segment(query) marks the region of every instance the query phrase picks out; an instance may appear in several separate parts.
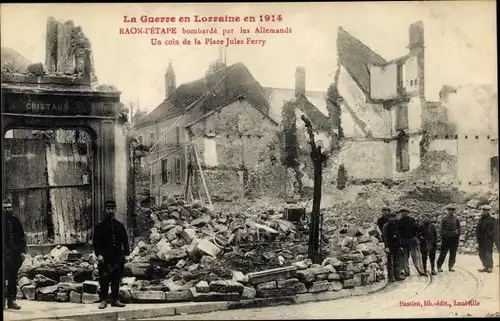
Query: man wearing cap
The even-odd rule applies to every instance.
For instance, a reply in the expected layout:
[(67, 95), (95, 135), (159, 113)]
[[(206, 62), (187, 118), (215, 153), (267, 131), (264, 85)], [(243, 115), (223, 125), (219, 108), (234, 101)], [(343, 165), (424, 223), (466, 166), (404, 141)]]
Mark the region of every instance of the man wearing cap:
[(402, 260), (402, 256), (401, 239), (397, 228), (396, 221), (396, 213), (388, 213), (387, 216), (388, 222), (383, 226), (382, 230), (383, 238), (385, 246), (385, 251), (387, 254), (387, 259), (388, 281), (393, 282), (396, 280), (400, 281), (405, 279), (402, 275), (401, 266)]
[(445, 207), (445, 209), (447, 212), (440, 222), (440, 226), (439, 231), (441, 238), (440, 254), (437, 263), (438, 272), (443, 272), (442, 267), (448, 252), (450, 253), (448, 261), (449, 272), (454, 272), (454, 265), (456, 261), (456, 257), (459, 241), (460, 234), (461, 232), (460, 227), (460, 223), (459, 219), (455, 216), (456, 205), (450, 204)]
[(386, 206), (385, 205), (382, 209), (382, 215), (377, 221), (377, 225), (379, 229), (380, 233), (383, 239), (383, 228), (385, 224), (389, 222), (389, 215), (391, 212), (390, 208)]
[(419, 239), (422, 258), (423, 266), (424, 271), (427, 271), (427, 258), (429, 258), (431, 270), (431, 275), (436, 275), (435, 266), (435, 260), (437, 249), (437, 231), (430, 214), (426, 214), (423, 218), (419, 225)]
[(477, 236), (479, 257), (484, 268), (477, 270), (480, 272), (486, 272), (491, 273), (493, 266), (493, 246), (495, 239), (495, 224), (496, 226), (495, 218), (490, 215), (491, 206), (487, 205), (484, 205), (481, 207), (482, 211), (482, 215), (480, 218), (476, 228), (476, 234)]
[(19, 219), (15, 217), (12, 211), (12, 203), (9, 199), (5, 199), (2, 203), (3, 230), (4, 276), (8, 284), (3, 303), (5, 309), (5, 296), (7, 299), (7, 308), (18, 310), (21, 308), (16, 302), (17, 286), (17, 278), (19, 269), (23, 263), (27, 247), (25, 235), (23, 228)]
[(105, 218), (95, 227), (93, 241), (94, 251), (98, 259), (100, 290), (100, 300), (99, 309), (103, 309), (107, 307), (107, 303), (109, 290), (111, 284), (111, 305), (117, 307), (124, 307), (125, 305), (118, 300), (120, 282), (123, 275), (124, 267), (126, 256), (130, 255), (130, 251), (127, 233), (124, 225), (115, 218), (116, 205), (114, 201), (105, 201)]
[(426, 276), (423, 266), (421, 254), (418, 237), (418, 225), (416, 221), (413, 217), (409, 216), (410, 209), (406, 207), (401, 207), (398, 212), (401, 215), (397, 222), (398, 229), (402, 239), (403, 257), (403, 265), (406, 277), (410, 275), (409, 260), (410, 255), (414, 265), (418, 272), (420, 276)]

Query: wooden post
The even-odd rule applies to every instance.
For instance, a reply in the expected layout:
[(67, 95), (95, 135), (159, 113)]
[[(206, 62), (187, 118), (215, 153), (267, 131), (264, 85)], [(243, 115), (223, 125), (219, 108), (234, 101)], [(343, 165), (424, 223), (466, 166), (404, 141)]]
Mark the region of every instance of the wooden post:
[(314, 185), (313, 204), (309, 234), (309, 239), (308, 256), (314, 264), (319, 263), (321, 258), (319, 252), (320, 238), (319, 240), (320, 232), (320, 211), (322, 187), (322, 167), (327, 158), (326, 154), (321, 152), (321, 146), (316, 147), (312, 125), (309, 120), (302, 114), (301, 118), (304, 122), (309, 136), (309, 143), (311, 146), (311, 158), (313, 162), (314, 172)]

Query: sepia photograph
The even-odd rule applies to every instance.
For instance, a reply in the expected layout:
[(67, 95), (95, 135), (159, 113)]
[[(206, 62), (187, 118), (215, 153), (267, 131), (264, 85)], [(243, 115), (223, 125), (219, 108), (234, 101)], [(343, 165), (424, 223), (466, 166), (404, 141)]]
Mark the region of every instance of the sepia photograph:
[(10, 321), (39, 320), (188, 320), (351, 319), (500, 317), (500, 255), (496, 0), (463, 1), (203, 3), (4, 3), (0, 4), (2, 169), (3, 319)]

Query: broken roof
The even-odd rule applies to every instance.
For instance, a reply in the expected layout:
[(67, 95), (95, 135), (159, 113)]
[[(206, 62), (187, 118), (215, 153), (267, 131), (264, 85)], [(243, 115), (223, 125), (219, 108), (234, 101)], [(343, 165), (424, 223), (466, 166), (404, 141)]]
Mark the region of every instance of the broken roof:
[[(148, 123), (152, 121), (181, 114), (187, 110), (194, 108), (199, 109), (205, 114), (219, 107), (228, 105), (238, 99), (243, 97), (258, 109), (267, 115), (269, 110), (267, 98), (260, 84), (256, 81), (247, 68), (243, 63), (237, 63), (219, 70), (202, 78), (179, 86), (170, 97), (165, 100), (148, 115), (140, 125)], [(207, 96), (205, 85), (207, 84), (211, 90), (211, 96)]]
[[(296, 97), (295, 96), (295, 90), (293, 89), (282, 88), (264, 87), (264, 90), (267, 95), (267, 98), (269, 102), (269, 116), (277, 122), (281, 123), (282, 112), (285, 102), (294, 101)], [(306, 91), (305, 96), (310, 103), (322, 114), (326, 117), (328, 117), (328, 111), (326, 107), (326, 93), (321, 91)]]
[(383, 65), (387, 64), (387, 61), (368, 47), (359, 40), (351, 35), (341, 27), (339, 26), (337, 40), (337, 49), (338, 61), (349, 73), (364, 92), (368, 93), (370, 90), (370, 82), (369, 65)]

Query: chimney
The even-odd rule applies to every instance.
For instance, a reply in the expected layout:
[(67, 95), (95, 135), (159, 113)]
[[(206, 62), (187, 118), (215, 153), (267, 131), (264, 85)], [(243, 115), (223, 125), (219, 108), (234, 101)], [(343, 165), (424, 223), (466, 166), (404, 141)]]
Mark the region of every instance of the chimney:
[(414, 48), (424, 48), (424, 26), (421, 20), (410, 25), (409, 30), (409, 43), (408, 47), (410, 50)]
[(165, 99), (168, 99), (171, 94), (175, 91), (176, 87), (176, 77), (175, 72), (172, 65), (172, 61), (170, 59), (169, 64), (167, 71), (165, 75)]
[(305, 89), (305, 68), (303, 67), (298, 67), (296, 68), (295, 77), (295, 96), (301, 95), (299, 94), (305, 95), (306, 90)]

